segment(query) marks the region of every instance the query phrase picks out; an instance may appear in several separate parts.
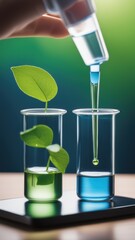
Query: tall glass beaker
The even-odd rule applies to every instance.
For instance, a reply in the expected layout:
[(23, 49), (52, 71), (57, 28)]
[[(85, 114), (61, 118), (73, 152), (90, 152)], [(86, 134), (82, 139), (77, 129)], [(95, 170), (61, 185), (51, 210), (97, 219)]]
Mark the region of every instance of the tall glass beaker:
[[(62, 173), (56, 168), (50, 165), (47, 168), (48, 158), (48, 151), (44, 148), (37, 148), (24, 145), (24, 173), (25, 177), (24, 182), (25, 180), (24, 187), (24, 194), (27, 199), (34, 201), (52, 201), (56, 200), (60, 198), (62, 194)], [(20, 111), (23, 116), (23, 131), (27, 130), (39, 124), (46, 125), (52, 129), (53, 133), (53, 143), (56, 143), (62, 146), (63, 130), (63, 115), (68, 111), (61, 109), (56, 109), (48, 108), (47, 110), (38, 108), (39, 109), (27, 109)]]
[[(113, 109), (77, 109), (72, 112), (77, 115), (77, 194), (79, 198), (87, 200), (96, 201), (101, 201), (111, 199), (114, 195), (115, 161), (115, 117), (119, 112), (119, 110)], [(96, 152), (96, 160), (95, 158), (94, 153)], [(94, 124), (96, 120), (96, 125)]]

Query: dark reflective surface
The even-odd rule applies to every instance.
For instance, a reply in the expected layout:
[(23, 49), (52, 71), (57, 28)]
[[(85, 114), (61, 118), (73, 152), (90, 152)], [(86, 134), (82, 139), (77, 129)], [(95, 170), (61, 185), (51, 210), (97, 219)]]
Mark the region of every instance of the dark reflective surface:
[(53, 228), (56, 226), (63, 226), (66, 224), (70, 225), (87, 221), (88, 222), (104, 220), (110, 218), (131, 216), (135, 215), (135, 199), (115, 196), (112, 201), (105, 202), (93, 202), (81, 200), (78, 199), (74, 192), (65, 192), (63, 196), (60, 201), (52, 202), (47, 202), (41, 203), (28, 201), (24, 198), (11, 199), (5, 200), (0, 201), (0, 218), (23, 224), (30, 226), (39, 227)]

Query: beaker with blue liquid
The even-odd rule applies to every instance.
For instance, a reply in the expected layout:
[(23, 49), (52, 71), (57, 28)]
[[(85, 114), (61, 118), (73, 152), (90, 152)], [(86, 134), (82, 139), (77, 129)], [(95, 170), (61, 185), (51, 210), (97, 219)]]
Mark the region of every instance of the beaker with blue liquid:
[[(104, 201), (112, 199), (115, 193), (115, 187), (114, 189), (115, 181), (115, 118), (119, 111), (115, 109), (86, 109), (77, 109), (72, 111), (77, 117), (77, 151), (76, 149), (77, 155), (77, 193), (78, 197), (84, 200), (93, 201)], [(98, 126), (98, 135), (96, 131), (96, 143), (94, 143), (93, 139), (93, 134), (95, 134), (93, 130), (93, 119), (95, 119), (95, 115), (97, 120)]]

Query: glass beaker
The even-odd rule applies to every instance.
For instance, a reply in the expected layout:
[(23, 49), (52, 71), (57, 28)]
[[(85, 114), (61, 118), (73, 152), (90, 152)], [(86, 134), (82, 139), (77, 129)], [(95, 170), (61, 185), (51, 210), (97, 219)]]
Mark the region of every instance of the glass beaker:
[[(113, 109), (77, 109), (72, 112), (77, 115), (77, 193), (78, 197), (85, 200), (98, 201), (108, 200), (113, 198), (114, 194), (115, 162), (115, 117), (119, 112), (119, 110)], [(94, 157), (96, 152), (96, 158)]]
[[(62, 194), (62, 174), (59, 170), (54, 167), (50, 165), (47, 171), (46, 170), (48, 159), (48, 151), (43, 148), (36, 148), (24, 145), (24, 176), (25, 174), (24, 182), (25, 180), (24, 187), (24, 194), (27, 199), (35, 201), (52, 201), (56, 200), (60, 198)], [(52, 129), (53, 133), (53, 143), (56, 143), (62, 146), (63, 130), (63, 115), (68, 111), (61, 109), (53, 109), (49, 108), (45, 111), (42, 107), (37, 109), (25, 109), (20, 112), (23, 116), (23, 131), (31, 128), (36, 125), (41, 124), (46, 125)]]

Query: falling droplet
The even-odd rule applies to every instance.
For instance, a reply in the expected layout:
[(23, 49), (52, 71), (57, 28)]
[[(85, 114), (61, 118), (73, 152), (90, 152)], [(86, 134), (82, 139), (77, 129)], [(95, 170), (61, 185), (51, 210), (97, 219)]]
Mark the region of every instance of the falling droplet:
[(97, 166), (99, 164), (99, 160), (95, 158), (94, 158), (92, 162), (93, 164), (93, 165)]

